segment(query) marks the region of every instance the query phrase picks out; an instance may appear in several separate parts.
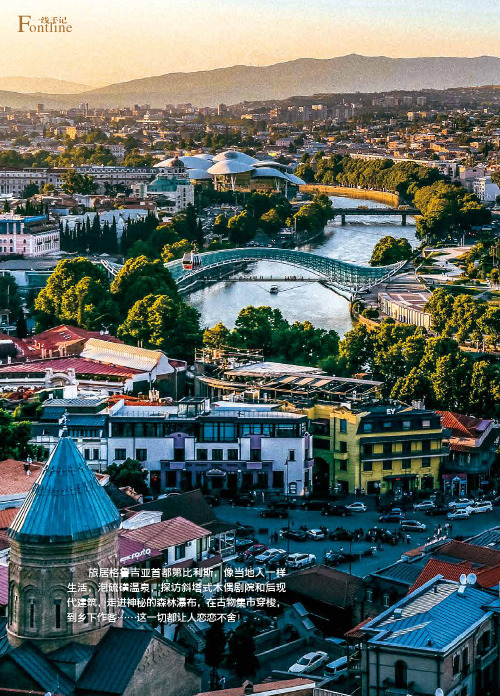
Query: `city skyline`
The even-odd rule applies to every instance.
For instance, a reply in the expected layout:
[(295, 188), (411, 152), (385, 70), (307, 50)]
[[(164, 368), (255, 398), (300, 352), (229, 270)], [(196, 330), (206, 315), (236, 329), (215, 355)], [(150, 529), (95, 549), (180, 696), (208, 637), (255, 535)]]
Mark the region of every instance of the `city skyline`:
[[(496, 36), (500, 27), (500, 14), (482, 0), (475, 4), (474, 13), (465, 1), (445, 2), (438, 7), (429, 0), (422, 0), (413, 8), (400, 1), (375, 3), (356, 0), (347, 7), (338, 0), (312, 0), (305, 15), (299, 0), (289, 0), (285, 14), (280, 0), (221, 0), (215, 8), (200, 0), (194, 0), (188, 4), (173, 0), (168, 5), (158, 0), (152, 0), (138, 9), (128, 0), (112, 0), (90, 12), (84, 0), (74, 0), (70, 7), (61, 0), (48, 0), (41, 9), (35, 2), (15, 11), (5, 5), (0, 10), (3, 46), (6, 52), (16, 56), (15, 68), (11, 63), (0, 65), (0, 76), (48, 77), (82, 83), (91, 87), (173, 72), (191, 72), (240, 65), (267, 65), (303, 58), (329, 58), (356, 53), (369, 56), (407, 57), (440, 56), (470, 57), (484, 55), (498, 55)], [(33, 23), (43, 17), (65, 17), (74, 29), (68, 34), (19, 33), (19, 12), (31, 16)]]

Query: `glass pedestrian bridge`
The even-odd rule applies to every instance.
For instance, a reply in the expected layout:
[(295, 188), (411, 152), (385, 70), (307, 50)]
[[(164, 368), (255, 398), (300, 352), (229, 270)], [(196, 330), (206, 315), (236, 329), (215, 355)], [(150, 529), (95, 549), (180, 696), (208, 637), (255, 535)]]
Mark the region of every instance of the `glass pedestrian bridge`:
[(226, 278), (232, 265), (236, 272), (241, 271), (242, 264), (260, 261), (274, 261), (278, 263), (294, 266), (317, 275), (318, 281), (353, 294), (371, 287), (385, 281), (397, 273), (405, 265), (405, 261), (387, 266), (374, 267), (366, 265), (358, 265), (307, 252), (289, 249), (258, 247), (247, 247), (200, 253), (201, 266), (193, 270), (184, 269), (181, 260), (175, 260), (165, 264), (180, 289), (188, 293), (191, 286), (195, 289), (201, 281), (216, 278), (218, 269)]

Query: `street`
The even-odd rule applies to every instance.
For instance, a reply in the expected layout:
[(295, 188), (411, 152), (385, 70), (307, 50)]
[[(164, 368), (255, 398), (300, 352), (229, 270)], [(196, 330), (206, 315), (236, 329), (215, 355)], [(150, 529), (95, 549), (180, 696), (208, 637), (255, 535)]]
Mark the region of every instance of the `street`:
[[(300, 542), (281, 538), (276, 542), (270, 540), (270, 535), (289, 525), (296, 530), (305, 525), (310, 529), (319, 528), (325, 526), (330, 530), (340, 527), (350, 530), (361, 528), (366, 532), (369, 528), (377, 527), (394, 532), (398, 532), (399, 524), (379, 522), (379, 512), (375, 510), (373, 500), (367, 496), (363, 500), (369, 508), (366, 513), (354, 513), (350, 516), (344, 517), (323, 516), (320, 511), (307, 511), (300, 509), (291, 509), (289, 520), (260, 517), (260, 512), (266, 506), (240, 507), (223, 504), (216, 509), (217, 517), (225, 522), (247, 524), (255, 526), (255, 532), (252, 536), (268, 547), (279, 548), (291, 552), (313, 553), (318, 563), (322, 562), (325, 553), (330, 550), (339, 550), (350, 551), (350, 542), (325, 540)], [(410, 545), (405, 541), (394, 546), (386, 544), (372, 556), (364, 557), (351, 563), (351, 573), (363, 577), (398, 560), (406, 549), (418, 547), (426, 543), (428, 538), (433, 536), (435, 530), (439, 524), (443, 527), (446, 520), (445, 516), (428, 516), (422, 511), (415, 512), (407, 510), (406, 519), (414, 519), (424, 523), (428, 528), (423, 532), (404, 532), (405, 536), (409, 533), (411, 541)], [(451, 521), (452, 527), (451, 537), (469, 537), (491, 527), (500, 525), (500, 507), (495, 507), (492, 512), (473, 515), (467, 519)], [(374, 544), (364, 540), (359, 542), (352, 542), (352, 553), (360, 553)], [(338, 566), (338, 570), (349, 571), (349, 563), (344, 563)]]

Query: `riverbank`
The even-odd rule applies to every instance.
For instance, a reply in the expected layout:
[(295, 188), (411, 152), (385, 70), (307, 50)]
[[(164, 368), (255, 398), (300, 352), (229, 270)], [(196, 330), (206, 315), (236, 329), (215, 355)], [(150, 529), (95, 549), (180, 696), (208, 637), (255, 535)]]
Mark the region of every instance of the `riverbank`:
[(328, 196), (343, 196), (354, 199), (369, 200), (385, 204), (392, 207), (398, 207), (400, 203), (399, 195), (388, 192), (355, 188), (329, 185), (313, 184), (307, 184), (300, 187), (300, 192), (307, 193), (313, 195), (317, 193), (325, 194)]

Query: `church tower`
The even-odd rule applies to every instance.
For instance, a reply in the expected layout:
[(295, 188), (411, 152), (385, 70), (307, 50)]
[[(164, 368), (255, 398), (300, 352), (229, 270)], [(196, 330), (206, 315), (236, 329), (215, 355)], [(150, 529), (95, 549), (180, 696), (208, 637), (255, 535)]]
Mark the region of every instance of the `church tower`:
[[(121, 521), (120, 514), (88, 466), (71, 438), (63, 435), (12, 523), (8, 533), (10, 538), (8, 640), (14, 647), (29, 639), (46, 653), (73, 641), (96, 645), (110, 626), (109, 613), (121, 613), (118, 607), (119, 591), (108, 593), (99, 590), (100, 582), (119, 582), (119, 578), (93, 577), (92, 569), (119, 569), (118, 530)], [(68, 620), (73, 612), (79, 618), (76, 622)], [(120, 619), (111, 625), (121, 626)]]

